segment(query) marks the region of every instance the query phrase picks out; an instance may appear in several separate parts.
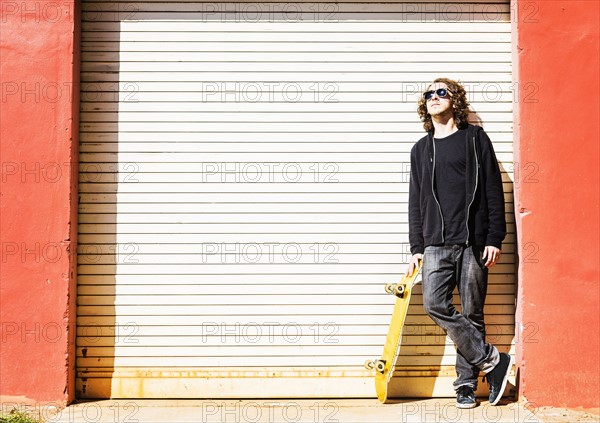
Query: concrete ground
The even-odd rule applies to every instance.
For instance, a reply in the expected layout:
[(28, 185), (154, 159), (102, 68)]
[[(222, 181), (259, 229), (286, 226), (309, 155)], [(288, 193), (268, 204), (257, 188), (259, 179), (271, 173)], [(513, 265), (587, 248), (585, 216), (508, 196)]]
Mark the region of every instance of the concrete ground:
[(65, 423), (203, 423), (224, 422), (241, 423), (288, 422), (309, 423), (334, 422), (345, 423), (368, 422), (433, 422), (437, 423), (450, 422), (456, 423), (463, 422), (473, 423), (480, 422), (500, 423), (511, 422), (599, 422), (599, 416), (587, 412), (549, 408), (538, 408), (516, 402), (501, 402), (499, 406), (491, 406), (483, 400), (478, 407), (468, 410), (456, 409), (454, 400), (450, 398), (437, 398), (439, 399), (399, 400), (392, 404), (382, 405), (375, 399), (316, 399), (198, 400), (105, 400), (84, 402), (72, 405), (59, 412), (44, 411), (42, 416), (46, 422)]

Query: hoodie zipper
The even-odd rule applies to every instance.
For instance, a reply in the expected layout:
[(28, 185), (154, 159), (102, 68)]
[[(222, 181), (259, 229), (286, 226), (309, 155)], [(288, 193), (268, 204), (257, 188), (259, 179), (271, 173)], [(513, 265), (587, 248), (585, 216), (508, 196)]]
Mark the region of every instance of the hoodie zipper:
[(475, 187), (473, 191), (472, 197), (467, 209), (466, 220), (466, 225), (467, 235), (466, 244), (468, 247), (469, 243), (469, 239), (470, 235), (469, 226), (468, 221), (469, 223), (469, 218), (470, 208), (474, 200), (474, 197), (477, 189), (478, 183), (479, 164), (476, 150), (475, 137), (474, 135), (473, 138), (473, 146), (476, 164), (476, 168)]
[(435, 158), (436, 154), (435, 145), (435, 140), (433, 136), (432, 135), (433, 153), (433, 158), (432, 160), (433, 162), (431, 182), (432, 186), (432, 193), (438, 207), (439, 212), (440, 214), (442, 225), (442, 229), (441, 233), (442, 237), (442, 243), (444, 243), (444, 220), (441, 208), (441, 206), (436, 196), (435, 191), (435, 187), (434, 183), (435, 177), (435, 165), (436, 161)]

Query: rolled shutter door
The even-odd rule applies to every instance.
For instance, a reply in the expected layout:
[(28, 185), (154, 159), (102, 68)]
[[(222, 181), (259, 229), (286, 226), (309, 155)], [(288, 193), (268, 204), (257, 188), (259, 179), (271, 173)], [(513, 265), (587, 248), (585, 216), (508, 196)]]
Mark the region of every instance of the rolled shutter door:
[[(512, 353), (514, 344), (514, 228), (512, 190), (512, 110), (510, 9), (508, 2), (408, 3), (290, 3), (100, 2), (84, 1), (82, 28), (79, 245), (78, 250), (77, 391), (80, 398), (317, 397), (374, 397), (373, 374), (363, 368), (364, 361), (381, 355), (394, 301), (382, 288), (400, 277), (408, 260), (407, 197), (410, 147), (424, 134), (416, 112), (416, 100), (429, 81), (441, 75), (462, 80), (468, 90), (474, 116), (491, 136), (504, 174), (509, 234), (504, 242), (502, 262), (491, 271), (486, 313), (489, 341)], [(424, 313), (418, 287), (409, 312), (393, 395), (414, 397), (452, 395), (454, 346)]]

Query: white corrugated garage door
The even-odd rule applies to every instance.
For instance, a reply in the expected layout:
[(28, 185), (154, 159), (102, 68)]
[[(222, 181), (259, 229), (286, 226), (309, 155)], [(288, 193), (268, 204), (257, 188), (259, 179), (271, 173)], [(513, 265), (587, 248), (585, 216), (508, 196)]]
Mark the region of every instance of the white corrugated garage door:
[[(415, 110), (416, 98), (433, 78), (444, 75), (462, 80), (471, 94), (472, 107), (492, 139), (504, 171), (509, 227), (502, 262), (493, 269), (486, 310), (490, 340), (508, 352), (514, 344), (514, 228), (512, 214), (512, 110), (510, 13), (508, 2), (430, 3), (293, 3), (83, 2), (77, 358), (78, 397), (374, 397), (372, 373), (363, 368), (364, 360), (380, 356), (394, 300), (383, 292), (384, 284), (398, 279), (408, 259), (407, 208), (409, 150), (423, 132)], [(452, 394), (454, 347), (422, 311), (420, 287), (410, 310), (394, 394), (402, 396), (438, 396)]]

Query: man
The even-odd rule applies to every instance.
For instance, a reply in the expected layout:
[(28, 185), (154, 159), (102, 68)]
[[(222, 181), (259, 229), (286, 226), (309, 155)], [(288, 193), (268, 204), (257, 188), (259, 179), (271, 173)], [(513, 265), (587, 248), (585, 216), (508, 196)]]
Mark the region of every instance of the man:
[[(444, 78), (437, 78), (419, 100), (418, 112), (428, 135), (419, 140), (411, 149), (411, 169), (409, 195), (409, 237), (412, 256), (406, 274), (411, 274), (419, 260), (423, 258), (423, 299), (425, 311), (451, 338), (457, 349), (456, 372), (458, 377), (454, 383), (458, 408), (471, 408), (477, 405), (475, 394), (479, 372), (483, 371), (490, 386), (490, 404), (496, 405), (502, 396), (513, 359), (485, 341), (484, 306), (487, 289), (488, 270), (500, 259), (502, 242), (506, 233), (503, 191), (500, 171), (490, 139), (481, 127), (468, 124), (468, 104), (464, 87), (458, 82)], [(458, 313), (451, 302), (454, 287), (458, 287), (463, 312)]]

